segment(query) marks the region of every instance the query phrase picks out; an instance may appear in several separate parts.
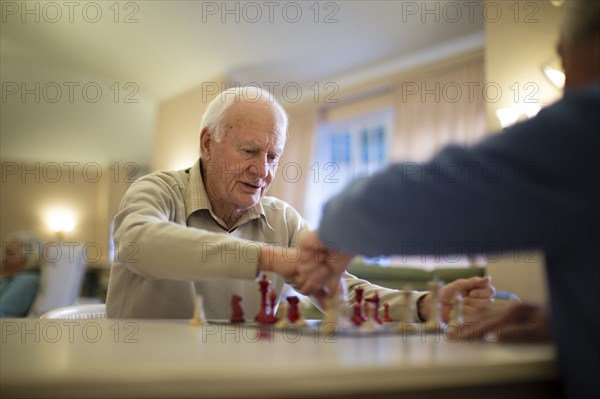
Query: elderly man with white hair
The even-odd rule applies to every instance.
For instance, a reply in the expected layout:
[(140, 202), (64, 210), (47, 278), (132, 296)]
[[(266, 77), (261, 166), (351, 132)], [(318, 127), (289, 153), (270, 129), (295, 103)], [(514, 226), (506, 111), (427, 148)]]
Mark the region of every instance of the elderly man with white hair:
[(111, 271), (107, 301), (107, 316), (114, 318), (189, 318), (193, 315), (195, 294), (202, 294), (206, 317), (210, 319), (229, 319), (231, 311), (230, 304), (232, 295), (241, 295), (247, 318), (259, 313), (260, 299), (255, 279), (263, 272), (272, 282), (271, 287), (277, 295), (281, 294), (285, 278), (290, 278), (297, 272), (294, 260), (298, 258), (292, 245), (305, 225), (296, 211), (284, 202), (265, 195), (274, 178), (276, 167), (283, 150), (287, 132), (287, 114), (269, 93), (256, 87), (238, 87), (223, 92), (210, 103), (201, 121), (200, 146), (201, 157), (191, 168), (179, 171), (157, 172), (144, 177), (132, 185), (124, 197), (114, 223), (114, 240), (121, 247), (128, 246), (137, 250), (129, 256), (118, 256)]
[[(301, 233), (308, 230), (308, 225), (289, 204), (265, 194), (273, 181), (277, 165), (284, 148), (287, 131), (287, 114), (269, 92), (255, 87), (236, 87), (224, 91), (211, 102), (202, 118), (200, 138), (200, 158), (191, 169), (151, 173), (133, 184), (124, 197), (114, 221), (114, 238), (119, 247), (136, 249), (117, 255), (110, 276), (107, 300), (107, 316), (113, 318), (189, 318), (193, 315), (195, 294), (202, 295), (205, 315), (209, 319), (225, 320), (231, 317), (231, 299), (234, 294), (242, 297), (246, 318), (250, 320), (259, 312), (261, 299), (256, 279), (266, 273), (279, 302), (286, 282), (312, 297), (318, 305), (330, 294), (344, 295), (344, 287), (339, 278), (327, 285), (329, 264), (346, 264), (351, 258), (338, 255), (324, 257), (310, 256), (309, 262), (321, 266), (308, 273), (298, 273), (300, 252), (295, 244)], [(443, 287), (440, 296), (448, 301), (458, 291), (466, 295), (464, 316), (468, 319), (490, 303), (495, 292), (488, 278), (475, 278), (455, 280)], [(389, 302), (391, 317), (399, 317), (402, 299), (399, 291), (376, 286), (345, 273), (343, 278), (354, 301), (356, 288), (361, 287), (366, 297), (378, 292), (382, 302)], [(429, 293), (411, 291), (411, 299), (414, 304)], [(448, 318), (450, 308), (444, 307), (443, 318)]]
[[(540, 112), (535, 118), (508, 128), (471, 148), (448, 147), (422, 166), (422, 170), (447, 170), (446, 165), (453, 165), (453, 177), (422, 181), (418, 170), (404, 168), (402, 164), (394, 165), (377, 175), (354, 183), (326, 205), (318, 232), (309, 233), (300, 239), (301, 246), (312, 247), (320, 240), (336, 244), (341, 251), (370, 255), (403, 253), (397, 242), (419, 242), (425, 252), (452, 245), (461, 246), (467, 253), (536, 248), (544, 250), (550, 295), (549, 315), (545, 307), (526, 304), (511, 306), (505, 312), (480, 319), (478, 325), (467, 324), (463, 330), (453, 330), (453, 337), (482, 337), (489, 330), (499, 334), (501, 340), (526, 341), (554, 337), (558, 345), (560, 372), (569, 398), (590, 398), (597, 392), (600, 360), (600, 185), (598, 181), (600, 163), (600, 0), (566, 0), (559, 49), (566, 75), (566, 90), (562, 100)], [(490, 165), (499, 171), (499, 179), (489, 180), (483, 173), (472, 173)], [(329, 265), (342, 273), (341, 265)], [(306, 264), (301, 267), (308, 270), (313, 266)]]

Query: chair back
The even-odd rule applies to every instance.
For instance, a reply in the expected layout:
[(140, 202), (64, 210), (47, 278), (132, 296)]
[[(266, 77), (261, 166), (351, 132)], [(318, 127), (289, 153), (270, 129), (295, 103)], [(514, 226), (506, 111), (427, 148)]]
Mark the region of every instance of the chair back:
[(40, 274), (40, 283), (37, 295), (29, 312), (28, 317), (38, 317), (49, 310), (67, 306), (74, 305), (79, 297), (82, 288), (85, 271), (85, 264), (83, 250), (82, 246), (73, 246), (62, 244), (55, 244), (44, 253), (47, 262), (41, 267)]
[(105, 304), (87, 304), (83, 305), (78, 305), (63, 307), (49, 311), (41, 315), (40, 319), (89, 319), (106, 318), (106, 309)]

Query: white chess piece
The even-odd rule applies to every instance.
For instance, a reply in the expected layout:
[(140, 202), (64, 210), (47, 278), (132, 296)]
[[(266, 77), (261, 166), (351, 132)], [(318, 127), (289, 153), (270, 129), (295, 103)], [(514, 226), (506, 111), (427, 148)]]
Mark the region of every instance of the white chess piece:
[(452, 307), (451, 312), (449, 318), (449, 324), (463, 324), (462, 309), (463, 298), (460, 292), (457, 292), (455, 296), (452, 301)]
[(280, 314), (279, 321), (275, 324), (275, 328), (280, 329), (285, 329), (289, 324), (288, 317), (287, 302), (285, 301), (281, 301), (279, 305), (278, 312)]
[(329, 333), (333, 333), (338, 330), (339, 330), (340, 326), (342, 307), (340, 298), (336, 296), (332, 298), (327, 298), (324, 302), (324, 307), (325, 315), (323, 321), (319, 325), (319, 329), (323, 332)]
[(195, 305), (194, 316), (190, 321), (190, 325), (198, 326), (202, 326), (205, 322), (205, 318), (203, 306), (203, 299), (201, 295), (196, 295), (196, 301)]
[(364, 307), (363, 305), (365, 320), (360, 327), (361, 330), (370, 331), (375, 331), (376, 327), (376, 323), (373, 320), (373, 315), (370, 308), (371, 306), (370, 302), (366, 301), (364, 301)]
[(442, 283), (440, 281), (438, 276), (436, 275), (433, 280), (428, 283), (430, 299), (428, 319), (424, 326), (426, 331), (435, 332), (441, 331), (442, 328), (441, 324), (441, 320), (439, 296), (439, 291), (441, 287)]
[(415, 325), (414, 327), (413, 311), (414, 305), (410, 299), (411, 293), (411, 289), (407, 287), (400, 292), (399, 311), (400, 311), (398, 323), (396, 328), (398, 332), (406, 333), (408, 331), (414, 331)]
[(408, 290), (403, 290), (401, 293), (401, 306), (400, 308), (401, 312), (399, 321), (403, 323), (412, 323), (413, 319), (412, 304), (410, 298), (411, 292)]

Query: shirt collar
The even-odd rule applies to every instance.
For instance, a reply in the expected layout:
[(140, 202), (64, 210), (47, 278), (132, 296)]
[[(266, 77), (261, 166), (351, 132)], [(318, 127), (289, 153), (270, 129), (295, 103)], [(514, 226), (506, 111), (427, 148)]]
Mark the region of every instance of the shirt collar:
[[(208, 210), (213, 218), (222, 225), (225, 225), (220, 218), (214, 214), (210, 201), (203, 182), (201, 168), (201, 158), (196, 162), (191, 168), (185, 171), (189, 174), (189, 182), (188, 189), (186, 193), (186, 199), (185, 206), (187, 219), (195, 212), (199, 210)], [(248, 209), (239, 219), (231, 229), (232, 230), (254, 219), (262, 219), (271, 230), (273, 230), (272, 226), (268, 223), (261, 199), (258, 204)]]

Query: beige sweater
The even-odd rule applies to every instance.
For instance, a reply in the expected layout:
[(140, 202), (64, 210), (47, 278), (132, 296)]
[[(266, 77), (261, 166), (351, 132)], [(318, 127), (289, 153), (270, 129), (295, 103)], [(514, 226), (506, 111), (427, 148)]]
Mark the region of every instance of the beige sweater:
[[(196, 293), (203, 296), (205, 316), (210, 320), (228, 320), (231, 314), (231, 295), (241, 295), (246, 320), (252, 320), (260, 309), (260, 295), (257, 282), (258, 247), (267, 243), (287, 247), (293, 245), (301, 232), (308, 229), (308, 224), (290, 204), (272, 197), (264, 197), (257, 205), (246, 212), (229, 232), (212, 210), (202, 180), (198, 161), (190, 170), (158, 172), (145, 176), (132, 185), (125, 195), (114, 221), (115, 260), (111, 270), (107, 300), (107, 317), (112, 318), (192, 318)], [(362, 285), (368, 298), (377, 289), (383, 301), (389, 301), (392, 318), (397, 317), (399, 296), (397, 290), (385, 289), (346, 274), (344, 278), (349, 288), (349, 297), (353, 301), (355, 288)], [(283, 278), (273, 273), (267, 273), (278, 302), (284, 290)], [(414, 303), (423, 294), (415, 292), (411, 296)]]

